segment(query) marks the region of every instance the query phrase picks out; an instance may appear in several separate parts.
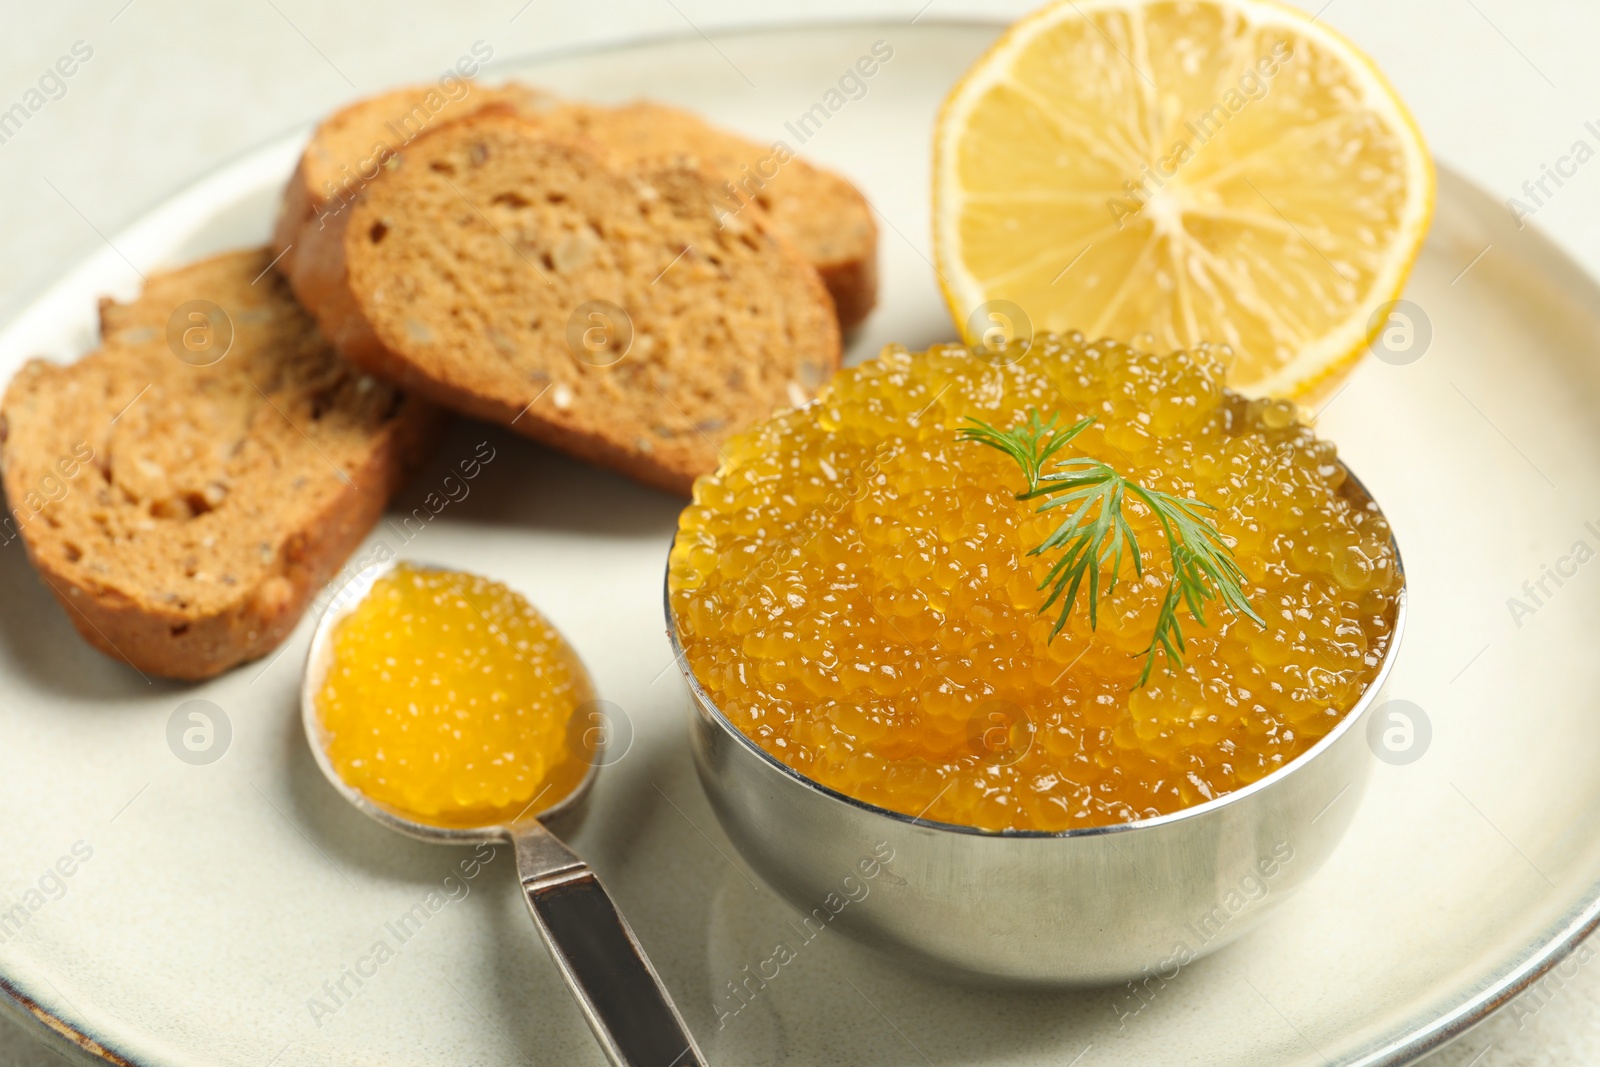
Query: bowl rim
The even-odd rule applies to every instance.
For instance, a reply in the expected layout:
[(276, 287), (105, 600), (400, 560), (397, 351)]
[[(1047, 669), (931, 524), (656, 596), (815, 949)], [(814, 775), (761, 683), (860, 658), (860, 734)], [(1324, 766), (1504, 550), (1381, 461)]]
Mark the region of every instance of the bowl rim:
[[(771, 770), (828, 799), (907, 826), (998, 840), (1039, 840), (1084, 838), (1156, 829), (1219, 812), (1273, 787), (1330, 749), (1366, 715), (1385, 686), (1397, 658), (1407, 613), (1408, 587), (1404, 562), (1392, 528), (1390, 539), (1400, 583), (1396, 597), (1393, 629), (1378, 671), (1339, 722), (1315, 744), (1269, 774), (1245, 786), (1199, 804), (1157, 816), (1124, 822), (1054, 831), (1019, 829), (993, 830), (913, 816), (855, 798), (805, 776), (766, 751), (730, 721), (704, 687), (687, 660), (672, 604), (670, 559), (679, 531), (675, 528), (663, 583), (663, 595), (667, 634), (674, 659), (694, 699), (720, 729), (731, 736)], [(1378, 503), (1367, 487), (1340, 458), (1336, 461), (1347, 476), (1341, 490), (1353, 486), (1369, 503)]]

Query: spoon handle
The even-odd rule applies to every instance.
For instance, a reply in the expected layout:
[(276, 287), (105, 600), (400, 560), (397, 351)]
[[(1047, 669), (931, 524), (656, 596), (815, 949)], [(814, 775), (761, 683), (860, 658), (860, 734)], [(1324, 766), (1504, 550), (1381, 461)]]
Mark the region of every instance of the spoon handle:
[(610, 1063), (617, 1067), (704, 1067), (704, 1058), (635, 935), (587, 864), (540, 824), (517, 828), (513, 836), (522, 887), (536, 926)]

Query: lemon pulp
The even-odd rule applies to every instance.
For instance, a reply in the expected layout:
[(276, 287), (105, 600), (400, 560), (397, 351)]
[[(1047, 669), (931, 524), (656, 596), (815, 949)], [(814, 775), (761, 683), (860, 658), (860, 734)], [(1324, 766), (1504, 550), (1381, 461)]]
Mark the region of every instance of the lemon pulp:
[(342, 779), (370, 799), (416, 821), (445, 826), (485, 826), (545, 809), (575, 789), (589, 766), (582, 749), (570, 742), (573, 712), (594, 697), (590, 681), (575, 651), (526, 599), (500, 583), (474, 575), (400, 564), (376, 581), (367, 596), (338, 624), (332, 639), (331, 664), (315, 700), (328, 757)]
[[(668, 572), (671, 607), (690, 666), (730, 722), (778, 760), (841, 793), (910, 815), (989, 829), (1059, 830), (1120, 822), (1176, 811), (1254, 782), (1306, 751), (1347, 713), (1379, 670), (1392, 634), (1402, 579), (1384, 515), (1348, 484), (1331, 443), (1317, 439), (1285, 401), (1248, 400), (1225, 389), (1222, 355), (1210, 348), (1160, 357), (1072, 334), (981, 356), (955, 345), (914, 355), (897, 348), (836, 376), (814, 403), (756, 426), (725, 445), (724, 467), (699, 481), (681, 521)], [(1039, 585), (1057, 554), (1029, 555), (1071, 512), (1016, 500), (1024, 475), (1007, 455), (956, 438), (965, 415), (1008, 429), (1030, 409), (1098, 419), (1061, 454), (1094, 456), (1147, 487), (1205, 501), (1249, 579), (1245, 590), (1264, 627), (1210, 604), (1203, 627), (1183, 610), (1184, 657), (1170, 674), (1160, 660), (1146, 686), (1136, 687), (1170, 572), (1154, 517), (1134, 502), (1126, 509), (1144, 552), (1144, 577), (1135, 577), (1129, 560), (1092, 630), (1083, 597), (1054, 641)]]

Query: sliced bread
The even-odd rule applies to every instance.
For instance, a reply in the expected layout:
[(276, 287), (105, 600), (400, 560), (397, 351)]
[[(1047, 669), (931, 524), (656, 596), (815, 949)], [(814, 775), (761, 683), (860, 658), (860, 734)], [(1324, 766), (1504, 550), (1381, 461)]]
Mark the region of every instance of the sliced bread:
[(607, 148), (623, 166), (647, 166), (687, 159), (706, 169), (722, 183), (724, 210), (738, 211), (738, 201), (754, 201), (819, 273), (835, 303), (841, 330), (850, 331), (870, 313), (877, 296), (877, 230), (868, 202), (847, 179), (796, 157), (787, 146), (760, 144), (713, 126), (687, 111), (646, 101), (613, 108), (556, 101), (550, 94), (510, 82), (500, 87), (474, 87), (458, 100), (447, 100), (432, 85), (402, 88), (349, 105), (324, 121), (313, 135), (286, 190), (274, 238), (279, 265), (304, 303), (312, 307), (330, 280), (313, 274), (316, 263), (326, 261), (315, 252), (329, 225), (408, 142), (424, 130), (487, 110), (510, 110), (561, 135), (585, 137)]
[(367, 183), (375, 179), (405, 145), (425, 131), (488, 108), (511, 109), (530, 117), (554, 105), (554, 99), (536, 89), (513, 82), (501, 87), (483, 87), (469, 80), (458, 83), (452, 95), (431, 84), (406, 86), (356, 101), (329, 116), (320, 124), (304, 150), (285, 192), (273, 239), (278, 269), (287, 276), (298, 293), (302, 286), (296, 267), (308, 243), (314, 243), (336, 216), (351, 205)]
[(584, 135), (606, 146), (621, 163), (636, 167), (666, 163), (682, 157), (694, 161), (724, 183), (724, 199), (751, 200), (766, 211), (776, 226), (817, 270), (833, 298), (842, 331), (849, 332), (872, 311), (877, 295), (877, 228), (865, 197), (847, 179), (799, 158), (784, 144), (762, 145), (709, 124), (690, 112), (645, 100), (614, 108), (567, 102), (553, 107), (546, 101), (538, 110), (540, 124), (555, 133)]
[(340, 281), (315, 310), (327, 333), (350, 361), (404, 388), (674, 492), (687, 493), (695, 477), (717, 467), (720, 442), (759, 417), (808, 399), (839, 366), (841, 344), (831, 302), (817, 275), (758, 208), (726, 217), (718, 183), (696, 167), (670, 165), (641, 172), (620, 171), (594, 145), (543, 136), (539, 127), (512, 115), (483, 112), (418, 137), (338, 220), (343, 233), (320, 250), (343, 260), (314, 264), (314, 274)]
[(102, 348), (67, 366), (34, 359), (18, 370), (0, 403), (0, 479), (30, 558), (88, 643), (148, 674), (190, 679), (206, 678), (273, 649), (289, 633), (309, 601), (365, 536), (442, 423), (440, 411), (356, 370), (340, 360), (270, 266), (270, 250), (225, 254), (150, 278), (143, 294), (131, 303), (102, 305)]

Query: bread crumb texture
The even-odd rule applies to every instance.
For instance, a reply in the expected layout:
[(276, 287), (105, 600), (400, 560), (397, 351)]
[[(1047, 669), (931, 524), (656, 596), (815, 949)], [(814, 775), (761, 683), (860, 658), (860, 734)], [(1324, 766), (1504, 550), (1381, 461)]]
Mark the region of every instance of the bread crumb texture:
[(689, 112), (645, 100), (610, 108), (574, 102), (550, 106), (547, 100), (534, 111), (542, 127), (555, 135), (591, 137), (627, 167), (655, 166), (684, 160), (716, 178), (725, 196), (755, 203), (817, 270), (834, 301), (841, 330), (848, 332), (861, 322), (875, 305), (877, 293), (877, 229), (868, 201), (847, 179), (796, 156), (785, 142), (763, 145), (711, 125)]
[[(650, 484), (686, 493), (694, 477), (717, 467), (719, 443), (760, 417), (813, 396), (839, 365), (841, 341), (831, 302), (817, 275), (759, 209), (729, 214), (718, 182), (686, 163), (623, 171), (596, 145), (544, 136), (540, 127), (506, 114), (485, 114), (420, 136), (366, 192), (349, 215), (343, 246), (351, 304), (383, 347), (379, 359), (349, 350), (350, 357), (445, 404), (498, 421), (592, 461), (614, 466)], [(583, 340), (595, 327), (627, 342), (593, 359)]]

